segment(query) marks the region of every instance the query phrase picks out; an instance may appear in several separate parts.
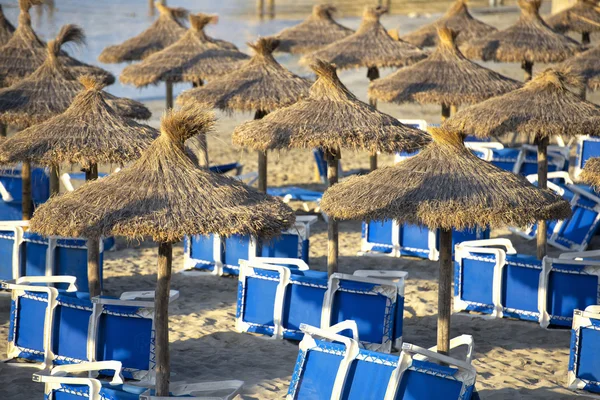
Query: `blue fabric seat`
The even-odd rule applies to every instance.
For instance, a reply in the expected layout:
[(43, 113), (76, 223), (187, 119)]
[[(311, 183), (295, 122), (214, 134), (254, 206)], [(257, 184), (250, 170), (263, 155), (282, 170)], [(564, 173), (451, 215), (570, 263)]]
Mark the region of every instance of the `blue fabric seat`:
[[(21, 166), (8, 169), (0, 169), (0, 192), (1, 196), (0, 203), (0, 221), (13, 221), (22, 219), (22, 187)], [(34, 207), (43, 203), (50, 197), (49, 180), (48, 170), (43, 168), (33, 168), (31, 174), (31, 194)]]
[(586, 307), (585, 311), (579, 310), (574, 310), (570, 348), (570, 355), (568, 369), (568, 388), (575, 391), (585, 391), (600, 394), (600, 309), (598, 305)]

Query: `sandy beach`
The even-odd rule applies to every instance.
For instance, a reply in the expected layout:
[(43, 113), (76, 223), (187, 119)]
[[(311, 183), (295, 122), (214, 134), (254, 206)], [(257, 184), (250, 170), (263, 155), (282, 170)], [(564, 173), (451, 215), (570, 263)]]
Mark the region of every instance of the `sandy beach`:
[[(237, 277), (189, 277), (175, 272), (171, 288), (180, 291), (180, 298), (170, 308), (170, 334), (173, 381), (200, 381), (236, 379), (246, 381), (242, 399), (285, 399), (298, 350), (296, 342), (280, 341), (234, 331)], [(473, 335), (475, 343), (474, 364), (478, 373), (476, 387), (482, 399), (507, 400), (532, 399), (545, 400), (572, 399), (574, 394), (566, 390), (570, 330), (544, 330), (536, 323), (504, 319), (490, 320), (456, 313), (452, 320), (452, 337), (462, 334)], [(437, 282), (438, 264), (427, 260), (360, 257), (361, 222), (341, 222), (340, 227), (340, 272), (351, 273), (358, 269), (404, 270), (409, 273), (406, 286), (404, 324), (404, 340), (425, 347), (434, 346), (436, 338)], [(51, 22), (44, 14), (33, 25), (47, 39), (65, 22), (78, 22), (87, 30), (90, 46), (73, 52), (85, 61), (92, 62), (106, 44), (120, 41), (138, 32), (148, 24), (145, 1), (135, 2), (141, 15), (115, 15), (123, 30), (116, 30), (101, 23), (101, 19), (118, 8), (118, 1), (108, 0), (102, 15), (78, 12), (73, 0), (57, 1), (57, 9)], [(104, 286), (106, 294), (118, 296), (123, 291), (153, 289), (155, 285), (157, 249), (152, 243), (129, 243), (119, 238), (117, 250), (104, 254)], [(260, 22), (253, 16), (244, 18), (222, 5), (212, 10), (210, 1), (186, 1), (170, 3), (190, 7), (191, 11), (224, 12), (220, 24), (209, 29), (210, 34), (233, 42), (242, 49), (246, 49), (244, 42), (297, 23), (301, 16)], [(314, 164), (311, 152), (305, 149), (269, 154), (269, 186), (294, 185), (323, 190), (325, 186), (313, 180)], [(250, 114), (217, 114), (219, 118), (216, 129), (208, 138), (211, 164), (241, 161), (245, 172), (257, 171), (256, 154), (231, 145), (231, 132), (238, 123), (253, 118)], [(0, 364), (0, 400), (43, 399), (43, 384), (30, 382), (34, 368)], [(154, 113), (150, 125), (158, 126), (164, 103), (163, 85), (141, 90), (117, 84), (108, 90), (118, 95), (144, 100)], [(440, 122), (438, 106), (379, 104), (380, 109), (400, 119), (424, 119), (432, 123)], [(321, 218), (311, 229), (310, 265), (312, 269), (326, 270), (327, 226)], [(426, 17), (412, 18), (398, 14), (384, 17), (383, 22), (388, 28), (399, 28), (403, 33), (440, 16), (439, 12)], [(343, 71), (340, 78), (359, 98), (366, 100), (367, 83), (366, 70)], [(0, 354), (5, 355), (10, 307), (8, 296), (0, 298)], [(513, 11), (498, 13), (473, 13), (483, 20), (498, 27), (509, 26), (519, 15)], [(368, 168), (368, 153), (342, 152), (342, 165), (345, 169)], [(535, 254), (535, 245), (504, 230), (496, 230), (491, 236), (510, 238), (520, 254)], [(490, 68), (517, 79), (522, 79), (522, 71), (518, 65), (486, 64)], [(297, 57), (282, 54), (277, 58), (287, 67), (306, 76), (311, 74), (297, 66)], [(174, 249), (174, 269), (180, 272), (183, 267), (183, 246), (179, 243)], [(340, 21), (355, 28), (360, 19), (348, 16)], [(394, 161), (391, 155), (381, 155), (379, 165), (389, 165)], [(117, 75), (125, 65), (101, 65)], [(17, 9), (7, 8), (7, 17), (15, 22)], [(82, 7), (99, 8), (94, 2), (81, 0)], [(600, 241), (597, 237), (590, 248), (599, 248)], [(551, 256), (561, 252), (550, 247)], [(190, 85), (177, 85), (178, 92)], [(542, 13), (550, 12), (548, 3)], [(230, 29), (238, 23), (240, 30)], [(597, 102), (598, 95), (588, 97)], [(392, 70), (383, 70), (383, 77)], [(536, 72), (545, 66), (535, 66)]]

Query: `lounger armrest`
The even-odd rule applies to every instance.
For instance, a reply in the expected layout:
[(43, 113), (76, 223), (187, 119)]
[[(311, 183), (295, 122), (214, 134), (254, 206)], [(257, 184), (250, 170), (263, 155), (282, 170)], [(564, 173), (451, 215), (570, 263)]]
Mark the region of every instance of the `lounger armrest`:
[(352, 331), (352, 339), (358, 341), (359, 339), (358, 329), (356, 321), (352, 320), (346, 320), (333, 325), (323, 329), (337, 334), (343, 331), (348, 330)]
[(513, 246), (511, 240), (504, 238), (497, 238), (493, 239), (486, 239), (462, 242), (456, 245), (457, 249), (471, 248), (486, 247), (496, 246), (500, 246), (505, 248), (507, 254), (516, 254), (517, 252)]
[[(154, 300), (155, 296), (155, 291), (131, 291), (129, 292), (123, 292), (120, 297), (120, 300), (140, 300), (147, 299)], [(169, 302), (173, 301), (179, 297), (179, 291), (175, 290), (170, 290), (169, 297)]]
[[(218, 399), (226, 400), (230, 400), (236, 397), (240, 393), (244, 383), (243, 381), (235, 380), (228, 380), (226, 381), (203, 382), (199, 383), (174, 383), (170, 385), (170, 390), (171, 394), (177, 397), (182, 396), (190, 396), (194, 393), (199, 392), (209, 392), (229, 390), (231, 391), (224, 397), (218, 397)], [(173, 397), (161, 397), (151, 395), (151, 389), (150, 389), (140, 395), (140, 400), (167, 400)], [(203, 399), (217, 399), (217, 397), (199, 397)]]
[(0, 181), (0, 195), (3, 201), (6, 202), (12, 202), (14, 199), (10, 193), (2, 183)]
[(584, 260), (586, 259), (600, 257), (600, 250), (590, 250), (592, 251), (573, 252), (569, 252), (560, 254), (558, 258), (564, 260)]
[(33, 374), (32, 380), (35, 382), (39, 382), (52, 385), (56, 388), (63, 384), (80, 385), (84, 385), (88, 386), (89, 390), (88, 400), (101, 400), (100, 392), (102, 387), (101, 383), (99, 380), (92, 378), (75, 377), (61, 376), (55, 376), (42, 372)]
[[(301, 323), (300, 328), (301, 331), (311, 336), (315, 336), (345, 344), (349, 348), (355, 343), (360, 347), (358, 343), (358, 332), (356, 322), (351, 320), (346, 320), (332, 326), (324, 329)], [(346, 329), (351, 329), (356, 338), (349, 338), (338, 333)]]
[[(154, 291), (134, 291), (130, 292), (123, 292), (119, 299), (110, 298), (98, 296), (91, 298), (92, 303), (106, 305), (117, 305), (115, 306), (125, 305), (143, 307), (154, 307)], [(179, 298), (179, 291), (170, 289), (169, 304)]]
[(60, 180), (64, 186), (66, 190), (70, 192), (74, 191), (74, 187), (72, 183), (70, 174), (68, 173), (64, 173), (60, 176)]
[(499, 150), (504, 149), (504, 145), (502, 143), (496, 142), (465, 142), (465, 147), (475, 150), (488, 149), (494, 149)]
[(297, 266), (300, 271), (310, 270), (310, 267), (303, 260), (294, 258), (289, 258), (267, 257), (256, 257), (252, 259), (251, 263), (257, 262), (263, 265), (292, 265)]
[(596, 314), (600, 314), (600, 305), (590, 305), (585, 308), (585, 312), (588, 313)]
[(110, 370), (114, 371), (114, 375), (110, 384), (113, 385), (123, 384), (123, 378), (121, 374), (122, 368), (122, 363), (119, 361), (100, 361), (96, 362), (87, 362), (76, 364), (67, 364), (54, 367), (50, 373), (51, 376), (62, 377), (66, 376), (71, 373), (86, 372), (97, 372), (105, 370)]
[(296, 216), (296, 223), (301, 223), (309, 226), (312, 225), (318, 221), (318, 216), (312, 215), (298, 215), (300, 216)]
[(408, 343), (403, 343), (402, 348), (402, 352), (415, 355), (415, 359), (426, 360), (435, 360), (442, 363), (449, 365), (458, 367), (463, 369), (467, 371), (474, 371), (474, 369), (470, 363), (466, 361), (459, 360), (436, 352), (431, 350), (427, 349)]
[(383, 278), (402, 279), (406, 279), (409, 273), (405, 271), (395, 271), (391, 270), (387, 271), (381, 270), (357, 270), (352, 274), (355, 276), (362, 277)]
[[(567, 184), (573, 184), (573, 181), (567, 171), (553, 171), (555, 172), (550, 172), (546, 175), (548, 180), (555, 179), (560, 179), (563, 181)], [(535, 182), (539, 179), (537, 174), (531, 174), (526, 177), (529, 181), (530, 182)], [(551, 183), (550, 181), (549, 184)]]
[[(454, 338), (450, 340), (450, 350), (461, 346), (466, 345), (468, 349), (465, 357), (465, 361), (469, 364), (471, 364), (473, 355), (474, 345), (473, 336), (465, 334)], [(427, 349), (431, 351), (437, 352), (437, 346), (434, 346)]]
[(29, 227), (29, 221), (27, 220), (17, 220), (15, 221), (0, 221), (0, 229), (4, 230), (5, 229), (12, 229)]
[(76, 281), (76, 277), (72, 276), (58, 276), (27, 276), (18, 278), (15, 280), (9, 280), (2, 283), (2, 287), (9, 289), (18, 288), (24, 286), (28, 286), (32, 284), (55, 284), (64, 283), (69, 285), (67, 289), (68, 292), (73, 292), (77, 291)]

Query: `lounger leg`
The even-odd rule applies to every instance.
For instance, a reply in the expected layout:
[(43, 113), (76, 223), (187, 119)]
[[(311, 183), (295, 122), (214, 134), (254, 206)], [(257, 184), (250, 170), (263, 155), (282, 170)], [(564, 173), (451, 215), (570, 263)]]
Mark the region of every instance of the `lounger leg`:
[[(369, 67), (367, 72), (367, 76), (371, 82), (379, 78), (380, 76), (379, 72), (377, 67)], [(375, 152), (376, 153), (370, 155), (370, 171), (373, 171), (377, 169), (377, 153)], [(369, 104), (375, 108), (377, 108), (377, 100), (372, 98), (369, 98)]]
[[(338, 248), (338, 224), (336, 220), (331, 217), (328, 221), (328, 276), (330, 276), (338, 271), (338, 257), (339, 253)], [(329, 187), (335, 185), (338, 181), (339, 155), (339, 150), (332, 151), (328, 150), (326, 153), (328, 168), (328, 179)]]
[(453, 264), (452, 261), (452, 230), (440, 229), (440, 247), (439, 260), (440, 264), (439, 277), (438, 308), (437, 346), (438, 352), (442, 354), (448, 355), (450, 340), (450, 323), (451, 313)]
[[(88, 285), (90, 298), (101, 295), (100, 269), (99, 244), (99, 238), (88, 238), (87, 243), (87, 265)], [(96, 164), (92, 164), (85, 172), (86, 178), (86, 182), (92, 181), (98, 179), (98, 169)]]
[(159, 243), (157, 285), (155, 295), (155, 324), (156, 336), (155, 340), (156, 362), (156, 397), (169, 396), (170, 364), (169, 344), (168, 321), (168, 313), (171, 273), (172, 259), (172, 243)]
[[(547, 174), (548, 170), (547, 153), (547, 148), (549, 141), (548, 137), (544, 138), (538, 139), (538, 165), (537, 169), (538, 175), (538, 187), (541, 189), (547, 189)], [(538, 221), (537, 236), (537, 256), (539, 260), (543, 259), (547, 252), (547, 221)]]
[(22, 167), (22, 208), (23, 220), (30, 220), (32, 213), (33, 209), (31, 189), (31, 164), (28, 162), (23, 162)]

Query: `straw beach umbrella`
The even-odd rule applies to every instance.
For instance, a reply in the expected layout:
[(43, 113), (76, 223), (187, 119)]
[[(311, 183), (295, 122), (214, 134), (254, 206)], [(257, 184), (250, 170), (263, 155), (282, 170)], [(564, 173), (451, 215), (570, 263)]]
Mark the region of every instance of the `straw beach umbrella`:
[[(20, 11), (18, 27), (8, 42), (0, 49), (0, 87), (10, 86), (23, 79), (35, 71), (39, 66), (43, 64), (47, 54), (46, 45), (42, 40), (40, 40), (31, 27), (31, 19), (29, 11), (32, 5), (39, 4), (41, 0), (19, 0)], [(65, 66), (72, 70), (75, 75), (93, 75), (98, 77), (108, 84), (114, 83), (115, 77), (107, 71), (95, 66), (90, 66), (68, 56), (65, 52), (60, 52), (59, 57)]]
[(581, 86), (581, 95), (582, 99), (585, 99), (586, 93), (586, 87), (596, 91), (600, 86), (600, 81), (598, 77), (600, 74), (600, 46), (596, 46), (564, 61), (558, 68), (565, 71), (569, 71), (582, 77), (586, 84)]
[(592, 158), (586, 161), (585, 165), (579, 178), (582, 181), (593, 186), (597, 189), (600, 185), (600, 158)]
[(369, 89), (369, 96), (381, 101), (398, 103), (411, 102), (415, 101), (424, 104), (442, 104), (442, 118), (449, 118), (451, 106), (459, 106), (465, 104), (473, 104), (494, 96), (505, 93), (520, 87), (520, 83), (496, 73), (469, 60), (462, 55), (458, 49), (455, 42), (456, 32), (444, 27), (438, 27), (439, 38), (437, 49), (427, 58), (415, 64), (401, 69), (385, 78), (377, 80), (371, 83)]
[(176, 42), (187, 31), (182, 22), (188, 15), (188, 11), (182, 8), (176, 8), (168, 7), (156, 1), (155, 5), (159, 12), (159, 17), (150, 27), (136, 36), (127, 40), (121, 44), (108, 46), (101, 53), (98, 58), (99, 61), (105, 63), (116, 63), (136, 61), (141, 60), (154, 53), (163, 49)]
[(485, 61), (508, 62), (520, 62), (525, 72), (525, 81), (531, 80), (533, 64), (537, 62), (548, 63), (560, 62), (574, 55), (582, 50), (580, 44), (574, 40), (552, 30), (540, 17), (539, 10), (542, 0), (517, 0), (522, 11), (518, 21), (507, 29), (493, 33), (483, 38), (473, 40), (465, 44), (462, 48), (464, 54), (469, 58), (476, 58)]
[(142, 87), (162, 81), (166, 82), (167, 88), (167, 108), (171, 108), (173, 104), (172, 84), (176, 82), (191, 82), (197, 85), (201, 85), (203, 81), (209, 77), (219, 76), (231, 71), (236, 67), (236, 61), (245, 60), (248, 56), (238, 51), (236, 47), (230, 43), (213, 39), (204, 33), (206, 25), (219, 21), (216, 16), (199, 13), (189, 17), (191, 27), (178, 41), (164, 49), (144, 59), (141, 63), (130, 65), (124, 69), (120, 77), (121, 83), (132, 84), (138, 87)]
[(334, 6), (327, 4), (313, 5), (312, 13), (306, 20), (295, 26), (283, 30), (275, 36), (280, 41), (280, 45), (275, 51), (296, 54), (305, 54), (319, 49), (344, 38), (352, 34), (352, 30), (341, 25), (333, 20), (332, 15), (336, 10)]
[[(0, 150), (0, 162), (5, 163), (25, 162), (44, 165), (58, 169), (60, 164), (79, 164), (86, 174), (86, 181), (98, 179), (98, 164), (116, 164), (123, 165), (138, 158), (143, 150), (158, 136), (158, 131), (148, 126), (139, 124), (133, 120), (119, 115), (106, 101), (105, 93), (101, 90), (104, 85), (92, 77), (83, 76), (79, 78), (84, 87), (83, 91), (78, 94), (65, 112), (39, 124), (29, 127), (4, 141)], [(88, 277), (90, 298), (100, 294), (99, 243), (97, 238), (89, 238), (88, 243)], [(51, 195), (58, 195), (58, 186), (51, 188)]]
[(237, 234), (268, 238), (278, 234), (292, 225), (295, 219), (293, 212), (282, 201), (259, 192), (232, 178), (216, 174), (195, 165), (186, 154), (183, 142), (195, 135), (204, 134), (213, 125), (213, 115), (195, 109), (169, 112), (162, 119), (161, 134), (136, 162), (118, 172), (100, 180), (88, 183), (75, 191), (51, 199), (39, 208), (31, 222), (31, 229), (46, 235), (52, 234), (98, 238), (104, 235), (119, 235), (134, 239), (150, 237), (159, 244), (157, 284), (155, 295), (156, 325), (156, 396), (169, 396), (170, 367), (168, 327), (168, 310), (172, 257), (172, 244), (181, 240), (184, 235), (204, 235), (215, 234), (226, 236)]
[[(569, 90), (567, 86), (577, 86), (581, 83), (576, 76), (549, 69), (535, 77), (522, 88), (469, 107), (462, 110), (446, 121), (444, 125), (450, 129), (480, 137), (501, 136), (507, 133), (514, 132), (537, 141), (538, 151), (538, 186), (545, 189), (547, 185), (547, 148), (550, 137), (557, 135), (572, 137), (579, 135), (600, 135), (600, 128), (589, 119), (600, 117), (600, 107), (584, 100)], [(546, 221), (539, 220), (537, 234), (538, 243), (537, 254), (540, 260), (546, 255), (546, 236), (547, 226)]]
[[(379, 78), (379, 67), (402, 67), (416, 62), (426, 57), (426, 53), (411, 44), (392, 38), (380, 22), (380, 16), (388, 11), (386, 7), (366, 7), (361, 24), (355, 33), (343, 39), (333, 43), (322, 49), (303, 57), (300, 63), (309, 64), (319, 59), (335, 64), (338, 69), (344, 69), (364, 67), (368, 68), (367, 77), (372, 81)], [(377, 161), (376, 154), (371, 154), (371, 169), (377, 169)], [(376, 107), (376, 101), (372, 99), (370, 104)]]
[(399, 37), (404, 41), (419, 47), (427, 47), (436, 46), (438, 37), (437, 30), (439, 27), (444, 26), (458, 32), (456, 42), (460, 45), (472, 39), (486, 36), (497, 31), (497, 29), (473, 17), (470, 13), (467, 7), (467, 0), (456, 0), (449, 8), (443, 17), (437, 20), (420, 28), (415, 31)]
[[(282, 66), (273, 58), (272, 54), (279, 44), (279, 40), (271, 38), (261, 38), (254, 44), (249, 44), (256, 54), (241, 66), (228, 74), (210, 81), (207, 85), (184, 92), (178, 99), (178, 104), (185, 104), (191, 102), (199, 102), (211, 108), (215, 108), (225, 111), (255, 111), (255, 119), (260, 119), (270, 112), (278, 108), (291, 105), (301, 97), (308, 94), (310, 82), (297, 76)], [(267, 152), (258, 151), (258, 168), (259, 176), (258, 187), (262, 192), (266, 192), (267, 186)]]
[[(233, 133), (233, 143), (260, 151), (292, 148), (319, 148), (324, 150), (327, 159), (329, 187), (337, 183), (339, 162), (341, 157), (340, 148), (348, 148), (356, 150), (366, 150), (372, 153), (379, 151), (391, 153), (398, 151), (410, 151), (417, 150), (429, 141), (429, 135), (425, 132), (407, 127), (394, 118), (378, 111), (373, 107), (358, 100), (339, 80), (334, 66), (318, 59), (311, 67), (317, 75), (317, 81), (311, 86), (309, 96), (288, 107), (276, 110), (262, 119), (244, 123), (237, 127)], [(338, 238), (337, 222), (330, 220), (328, 224), (328, 271), (330, 275), (337, 271), (338, 251)]]
[(590, 43), (590, 33), (600, 31), (600, 12), (597, 8), (597, 0), (577, 0), (577, 2), (572, 6), (548, 17), (544, 19), (548, 25), (555, 30), (562, 33), (571, 32), (581, 33), (582, 37), (582, 43), (585, 45)]
[[(83, 31), (75, 25), (64, 25), (56, 38), (47, 44), (47, 57), (43, 64), (33, 73), (16, 84), (8, 88), (0, 89), (0, 123), (13, 125), (23, 128), (40, 123), (52, 117), (65, 111), (84, 86), (77, 81), (71, 69), (64, 67), (63, 60), (58, 56), (61, 45), (71, 42), (80, 42), (83, 38)], [(106, 98), (109, 104), (121, 115), (133, 118), (146, 119), (150, 117), (150, 111), (141, 104), (132, 100), (117, 98), (106, 93)], [(23, 209), (24, 219), (28, 219), (31, 215), (31, 196), (30, 187), (27, 183), (30, 179), (30, 164), (26, 162), (23, 165)], [(58, 178), (56, 170), (50, 173), (51, 186), (56, 187)]]
[(0, 6), (0, 46), (4, 46), (10, 39), (15, 31), (15, 27), (7, 20), (5, 16), (1, 5)]
[(554, 218), (567, 218), (571, 213), (569, 203), (548, 190), (540, 190), (529, 183), (525, 178), (499, 168), (476, 157), (464, 146), (463, 136), (452, 131), (436, 128), (431, 131), (434, 141), (418, 154), (392, 167), (385, 167), (364, 176), (352, 177), (326, 191), (322, 201), (322, 208), (332, 219), (383, 220), (390, 219), (440, 230), (440, 270), (439, 275), (437, 347), (440, 352), (448, 353), (451, 307), (452, 269), (452, 230), (479, 227), (524, 226), (538, 219)]

